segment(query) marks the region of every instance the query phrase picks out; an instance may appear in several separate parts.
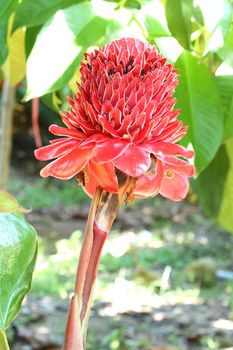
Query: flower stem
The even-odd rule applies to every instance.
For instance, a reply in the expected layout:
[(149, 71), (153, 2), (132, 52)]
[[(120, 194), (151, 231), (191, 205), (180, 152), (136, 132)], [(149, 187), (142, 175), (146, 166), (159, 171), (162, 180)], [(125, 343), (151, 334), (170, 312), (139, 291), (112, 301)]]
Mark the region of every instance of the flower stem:
[(86, 335), (89, 316), (94, 286), (98, 269), (102, 249), (110, 229), (120, 207), (120, 201), (122, 197), (118, 194), (108, 193), (98, 188), (93, 198), (88, 218), (77, 269), (74, 295), (71, 301), (68, 317), (65, 337), (64, 350), (86, 350)]
[(118, 212), (120, 205), (124, 198), (125, 194), (129, 194), (132, 186), (132, 179), (122, 173), (118, 173), (119, 193), (109, 193), (100, 188), (97, 188), (91, 204), (78, 264), (76, 276), (74, 295), (72, 298), (69, 310), (65, 335), (64, 350), (86, 350), (86, 336), (94, 286), (98, 269), (102, 249), (113, 222)]
[(0, 330), (0, 349), (3, 350), (10, 350), (6, 336), (5, 332), (2, 330)]

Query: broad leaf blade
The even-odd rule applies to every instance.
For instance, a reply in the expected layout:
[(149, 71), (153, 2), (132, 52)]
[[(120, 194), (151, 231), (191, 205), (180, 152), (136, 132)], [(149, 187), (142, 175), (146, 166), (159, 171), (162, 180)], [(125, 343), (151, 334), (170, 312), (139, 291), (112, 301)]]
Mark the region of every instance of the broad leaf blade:
[(36, 258), (37, 248), (37, 244), (36, 233), (32, 226), (28, 223), (22, 215), (18, 214), (2, 213), (0, 216), (0, 301), (0, 329), (4, 331), (10, 324), (16, 316), (19, 311), (23, 299), (26, 293), (29, 291)]
[(225, 119), (224, 126), (224, 132), (223, 139), (226, 140), (232, 137), (233, 137), (233, 76), (228, 75), (230, 76), (219, 76), (215, 77), (215, 80), (217, 84), (222, 101), (223, 105)]
[(167, 0), (165, 9), (166, 11), (166, 16), (169, 28), (171, 32), (181, 45), (186, 49), (190, 50), (190, 38), (192, 30), (192, 23), (191, 21), (193, 5), (193, 0)]
[(34, 97), (43, 95), (61, 88), (66, 82), (70, 80), (78, 65), (82, 58), (82, 53), (91, 45), (96, 45), (103, 39), (107, 25), (107, 20), (98, 16), (95, 11), (99, 10), (90, 2), (84, 2), (60, 11), (44, 25), (37, 36), (35, 44), (29, 56), (27, 63), (27, 90), (25, 99), (28, 100)]
[(222, 145), (219, 149), (216, 155), (212, 161), (206, 169), (198, 176), (197, 181), (198, 196), (203, 207), (208, 214), (216, 218), (219, 212), (223, 196), (224, 189), (225, 183), (229, 169), (230, 165), (225, 145)]
[(222, 137), (224, 120), (221, 101), (216, 85), (207, 67), (199, 62), (198, 59), (186, 51), (181, 54), (174, 66), (180, 70), (180, 82), (176, 90), (177, 105), (181, 110), (181, 118), (189, 128), (187, 136), (183, 139), (182, 143), (186, 145), (192, 143), (196, 153), (195, 162), (198, 172), (202, 171), (211, 161), (215, 155), (219, 147)]

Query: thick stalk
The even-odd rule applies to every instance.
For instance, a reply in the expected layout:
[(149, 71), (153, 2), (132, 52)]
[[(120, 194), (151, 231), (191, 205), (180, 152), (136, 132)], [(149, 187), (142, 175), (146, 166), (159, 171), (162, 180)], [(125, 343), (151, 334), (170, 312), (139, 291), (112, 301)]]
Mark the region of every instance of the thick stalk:
[(0, 349), (3, 350), (10, 350), (6, 336), (5, 332), (2, 330), (0, 330)]
[(129, 180), (125, 175), (122, 179), (119, 179), (120, 189), (119, 194), (108, 193), (98, 188), (93, 198), (88, 218), (78, 264), (75, 286), (75, 291), (70, 306), (67, 323), (64, 347), (64, 350), (86, 350), (86, 334), (92, 299), (93, 291), (99, 264), (100, 260), (101, 252), (109, 231), (116, 216), (125, 193), (128, 186)]

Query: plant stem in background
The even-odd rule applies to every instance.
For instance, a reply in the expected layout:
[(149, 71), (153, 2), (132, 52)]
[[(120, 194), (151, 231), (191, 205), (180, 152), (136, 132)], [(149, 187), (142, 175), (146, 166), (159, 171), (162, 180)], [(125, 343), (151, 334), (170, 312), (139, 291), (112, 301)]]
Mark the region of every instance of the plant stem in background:
[(10, 350), (6, 336), (5, 332), (2, 330), (0, 330), (0, 340), (1, 350)]
[(12, 136), (13, 114), (14, 102), (15, 88), (11, 86), (9, 80), (5, 79), (3, 83), (2, 96), (1, 100), (0, 113), (0, 188), (6, 188), (8, 180), (9, 174), (11, 148), (12, 144)]
[(34, 135), (36, 147), (42, 147), (42, 143), (40, 131), (39, 120), (39, 98), (36, 98), (32, 99), (32, 127)]

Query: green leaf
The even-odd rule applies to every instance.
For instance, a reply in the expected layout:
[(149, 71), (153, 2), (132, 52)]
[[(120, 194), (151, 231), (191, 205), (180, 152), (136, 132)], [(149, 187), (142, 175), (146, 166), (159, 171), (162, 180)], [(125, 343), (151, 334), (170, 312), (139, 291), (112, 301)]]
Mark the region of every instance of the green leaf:
[(217, 76), (215, 78), (219, 91), (222, 101), (223, 105), (225, 118), (223, 139), (226, 140), (232, 137), (233, 137), (233, 76)]
[(25, 209), (18, 203), (16, 199), (7, 192), (3, 190), (0, 190), (0, 213), (4, 212), (13, 213), (26, 213), (30, 211), (30, 210)]
[(26, 293), (29, 291), (37, 253), (37, 242), (36, 233), (32, 226), (29, 224), (21, 214), (1, 213), (0, 216), (0, 301), (0, 330), (5, 331), (18, 313), (23, 299)]
[(233, 151), (232, 153), (233, 145), (233, 139), (231, 139), (226, 142), (226, 148), (228, 156), (230, 162), (230, 166), (227, 174), (227, 178), (225, 183), (223, 196), (221, 206), (218, 217), (218, 222), (226, 229), (232, 232), (233, 232), (233, 214), (232, 216), (233, 210)]
[(32, 0), (25, 0), (20, 2), (16, 8), (16, 12), (14, 22), (13, 31), (20, 27), (24, 26), (29, 27), (37, 26), (43, 24), (51, 16), (56, 12), (65, 8), (72, 5), (77, 4), (78, 0)]
[(25, 40), (25, 49), (26, 57), (28, 57), (29, 56), (34, 45), (38, 34), (41, 29), (41, 26), (37, 26), (33, 27), (30, 27), (26, 29)]
[(196, 57), (192, 56), (189, 52), (185, 51), (179, 57), (175, 65), (180, 71), (180, 83), (176, 90), (177, 105), (181, 110), (181, 118), (184, 122), (184, 124), (190, 126), (186, 137), (181, 141), (185, 145), (192, 143), (196, 153), (195, 160), (195, 164), (199, 172), (203, 170), (211, 161), (214, 157), (219, 147), (222, 137), (224, 120), (221, 101), (214, 79), (206, 66), (198, 61)]
[(7, 0), (9, 1), (4, 0), (0, 0), (0, 18), (3, 18), (7, 16), (9, 17), (9, 16), (13, 11), (18, 1), (19, 0)]
[(17, 0), (10, 0), (6, 1), (4, 0), (0, 0), (0, 65), (4, 62), (6, 58), (8, 53), (7, 42), (7, 34), (8, 20), (15, 7), (17, 3)]
[(58, 89), (62, 87), (72, 76), (77, 68), (80, 61), (81, 61), (83, 52), (91, 45), (97, 45), (103, 42), (106, 30), (108, 20), (97, 15), (103, 8), (106, 13), (107, 18), (109, 18), (109, 9), (112, 13), (115, 5), (108, 3), (101, 3), (103, 7), (99, 8), (93, 3), (89, 2), (85, 2), (68, 8), (64, 10), (59, 11), (48, 21), (44, 25), (37, 36), (35, 44), (28, 58), (27, 65), (27, 90), (25, 99), (28, 100), (34, 97), (43, 95)]
[(231, 3), (227, 0), (214, 0), (214, 11), (210, 10), (213, 5), (213, 0), (199, 0), (198, 3), (202, 12), (204, 20), (209, 36), (207, 41), (207, 45), (205, 50), (204, 55), (212, 51), (213, 52), (224, 45), (224, 38), (227, 34), (229, 30), (231, 22), (232, 12)]
[(233, 28), (231, 28), (228, 33), (224, 40), (224, 44), (222, 48), (220, 48), (217, 52), (218, 55), (221, 59), (232, 67), (233, 67)]
[(5, 331), (4, 331), (0, 329), (0, 338), (1, 350), (10, 350), (7, 340)]
[(167, 0), (165, 6), (166, 16), (169, 28), (171, 32), (181, 45), (186, 49), (190, 50), (190, 38), (192, 30), (192, 23), (191, 21), (193, 5), (193, 0)]
[(198, 197), (203, 207), (208, 214), (216, 218), (220, 209), (221, 204), (222, 200), (225, 183), (229, 169), (230, 165), (225, 145), (222, 145), (219, 149), (216, 155), (212, 161), (206, 169), (198, 176), (197, 180), (197, 185)]
[(8, 52), (7, 43), (7, 29), (8, 19), (6, 18), (2, 19), (0, 18), (0, 53), (0, 65), (4, 62), (7, 57)]
[(168, 30), (165, 29), (158, 20), (148, 15), (146, 15), (144, 21), (145, 28), (146, 28), (149, 39), (154, 39), (158, 37), (167, 37), (171, 36), (171, 35)]

